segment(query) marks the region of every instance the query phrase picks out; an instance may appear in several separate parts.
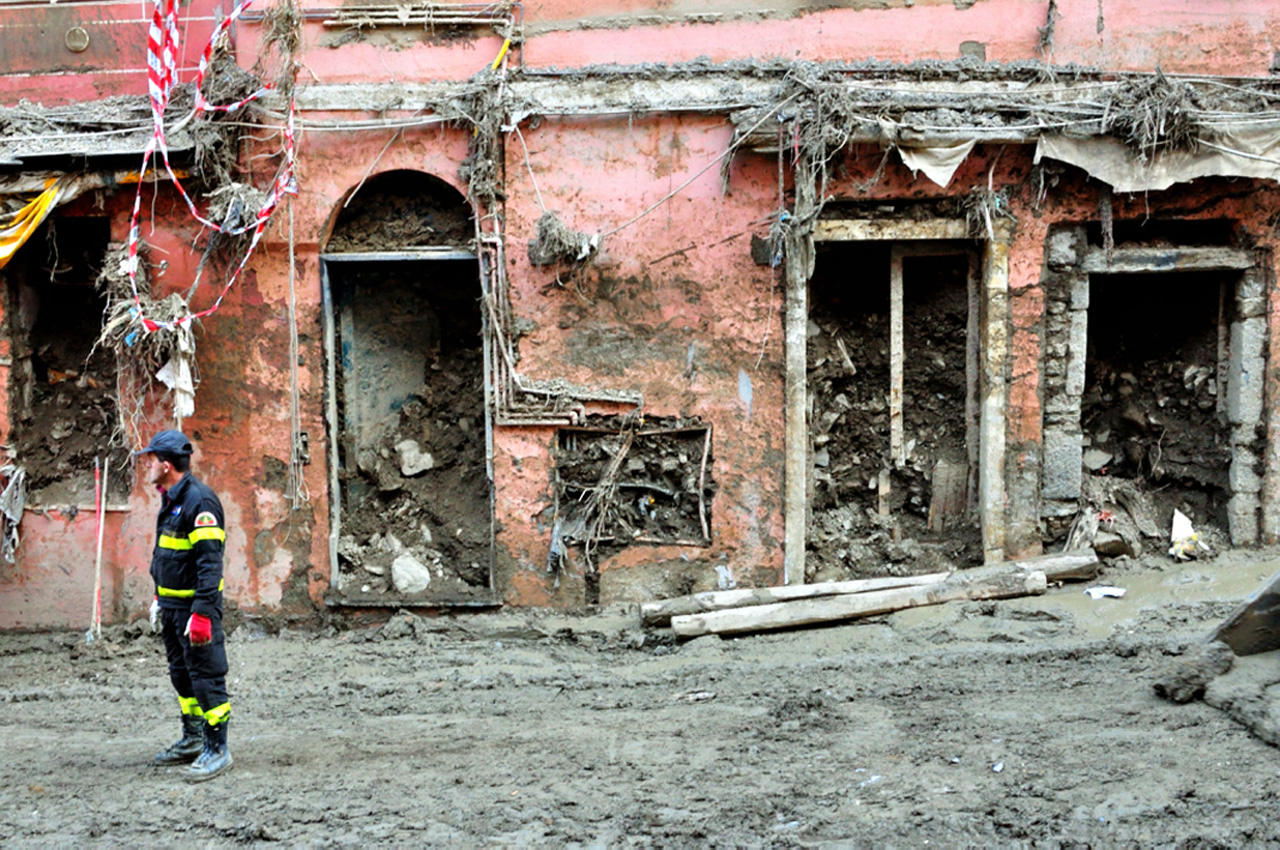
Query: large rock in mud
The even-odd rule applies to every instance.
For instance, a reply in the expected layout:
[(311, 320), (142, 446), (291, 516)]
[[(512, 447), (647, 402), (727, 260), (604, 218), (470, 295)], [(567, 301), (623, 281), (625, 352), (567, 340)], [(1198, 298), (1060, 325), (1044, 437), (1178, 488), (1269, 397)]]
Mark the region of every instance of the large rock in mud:
[(400, 459), (400, 472), (405, 477), (412, 477), (435, 467), (434, 457), (428, 452), (423, 451), (417, 442), (413, 440), (404, 440), (397, 443), (395, 447)]
[(396, 590), (402, 593), (418, 593), (427, 589), (431, 580), (431, 573), (428, 567), (407, 551), (397, 556), (392, 564), (392, 580)]
[(1231, 670), (1236, 657), (1227, 645), (1218, 640), (1194, 646), (1175, 660), (1154, 685), (1154, 689), (1157, 694), (1179, 703), (1188, 702), (1204, 694), (1209, 683)]

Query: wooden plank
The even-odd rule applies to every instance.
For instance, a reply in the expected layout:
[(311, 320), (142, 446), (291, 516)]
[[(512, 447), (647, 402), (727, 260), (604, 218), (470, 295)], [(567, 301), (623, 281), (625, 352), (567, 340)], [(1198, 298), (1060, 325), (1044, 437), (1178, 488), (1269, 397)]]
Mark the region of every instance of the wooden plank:
[(965, 514), (968, 471), (967, 465), (959, 464), (943, 459), (936, 463), (933, 471), (928, 519), (928, 526), (931, 531), (942, 532), (950, 522), (960, 518)]
[(709, 634), (730, 634), (786, 628), (841, 621), (952, 601), (1007, 598), (1043, 593), (1048, 585), (1043, 572), (1028, 572), (1016, 567), (1003, 566), (955, 574), (943, 582), (921, 586), (801, 600), (674, 617), (671, 626), (677, 637), (693, 637)]
[(673, 617), (713, 611), (740, 608), (793, 600), (933, 584), (945, 580), (951, 573), (942, 572), (915, 576), (887, 577), (775, 587), (704, 592), (642, 604), (640, 609), (641, 621), (644, 626), (667, 626)]
[(1214, 380), (1216, 385), (1216, 414), (1225, 417), (1228, 397), (1227, 379), (1230, 373), (1230, 349), (1229, 345), (1230, 323), (1228, 315), (1228, 291), (1233, 285), (1224, 279), (1219, 285), (1219, 291), (1217, 325), (1217, 351)]
[(1026, 571), (1044, 572), (1048, 581), (1089, 580), (1096, 578), (1100, 565), (1097, 554), (1090, 548), (1076, 551), (1051, 554), (1007, 562), (1008, 565), (1015, 565)]
[(976, 252), (970, 252), (967, 280), (966, 364), (965, 437), (968, 460), (966, 491), (966, 513), (971, 516), (977, 514), (977, 506), (980, 433), (980, 377), (982, 373), (981, 352), (981, 295), (980, 284), (981, 266)]
[(1253, 251), (1226, 247), (1128, 247), (1113, 250), (1109, 263), (1106, 253), (1100, 249), (1089, 251), (1083, 263), (1083, 270), (1092, 273), (1154, 273), (1176, 271), (1205, 271), (1242, 270), (1253, 268), (1257, 263), (1256, 256)]
[[(646, 626), (665, 626), (674, 617), (713, 611), (733, 609), (810, 598), (860, 593), (906, 587), (916, 587), (941, 582), (953, 575), (982, 575), (981, 569), (960, 573), (943, 572), (901, 577), (882, 577), (835, 582), (789, 585), (778, 587), (711, 591), (644, 603), (640, 609), (642, 623)], [(987, 569), (1045, 573), (1048, 581), (1087, 580), (1095, 578), (1100, 565), (1097, 554), (1091, 548), (1079, 551), (1053, 554), (1007, 562)]]

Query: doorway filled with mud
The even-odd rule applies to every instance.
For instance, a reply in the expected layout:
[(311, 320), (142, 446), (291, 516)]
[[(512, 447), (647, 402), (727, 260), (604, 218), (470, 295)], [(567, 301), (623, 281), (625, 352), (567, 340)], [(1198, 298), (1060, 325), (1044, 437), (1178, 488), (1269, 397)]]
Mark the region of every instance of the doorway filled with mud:
[(1225, 415), (1228, 346), (1227, 337), (1235, 295), (1234, 275), (1222, 271), (1130, 274), (1094, 274), (1089, 277), (1088, 344), (1081, 412), (1084, 516), (1100, 515), (1108, 537), (1118, 537), (1116, 554), (1141, 554), (1144, 536), (1150, 545), (1167, 539), (1173, 510), (1181, 510), (1207, 538), (1221, 540), (1228, 523), (1229, 478), (1232, 455)]
[(4, 269), (7, 330), (11, 345), (12, 369), (9, 385), (13, 464), (25, 472), (26, 503), (37, 506), (93, 507), (95, 488), (95, 460), (108, 466), (108, 497), (117, 505), (126, 501), (133, 483), (130, 451), (125, 444), (115, 392), (117, 368), (113, 351), (94, 345), (101, 332), (107, 296), (95, 287), (108, 249), (109, 221), (106, 217), (53, 216), (26, 243)]
[(983, 555), (974, 504), (977, 475), (976, 340), (970, 324), (976, 322), (975, 263), (972, 246), (963, 242), (867, 242), (818, 243), (818, 259), (809, 285), (810, 317), (807, 348), (809, 415), (812, 455), (806, 581), (818, 581), (938, 571), (980, 563)]
[(477, 262), (467, 243), (471, 213), (461, 195), (438, 179), (410, 172), (397, 172), (371, 181), (340, 215), (331, 244), (345, 250), (325, 254), (324, 276), (331, 303), (333, 364), (331, 389), (335, 400), (337, 520), (337, 581), (342, 605), (468, 605), (492, 603), (491, 487), (488, 469), (482, 333)]

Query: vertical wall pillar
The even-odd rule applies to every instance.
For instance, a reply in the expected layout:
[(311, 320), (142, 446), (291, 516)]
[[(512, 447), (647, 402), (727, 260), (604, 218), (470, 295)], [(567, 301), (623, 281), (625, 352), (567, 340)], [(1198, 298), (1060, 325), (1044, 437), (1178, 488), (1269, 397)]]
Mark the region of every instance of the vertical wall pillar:
[(1267, 349), (1266, 276), (1261, 268), (1255, 267), (1242, 272), (1236, 291), (1236, 318), (1231, 324), (1229, 336), (1229, 375), (1227, 383), (1226, 413), (1231, 429), (1230, 499), (1227, 507), (1231, 541), (1236, 546), (1255, 545), (1259, 538), (1259, 518), (1263, 481), (1256, 471), (1261, 447), (1259, 443), (1260, 426), (1265, 422), (1264, 397), (1267, 369)]
[(1087, 247), (1084, 227), (1075, 226), (1056, 229), (1049, 235), (1046, 261), (1048, 268), (1043, 280), (1045, 311), (1042, 345), (1043, 443), (1041, 514), (1049, 523), (1063, 523), (1077, 516), (1083, 483), (1083, 443), (1081, 408), (1085, 381), (1090, 278), (1081, 266)]
[(1277, 285), (1277, 253), (1269, 248), (1259, 252), (1259, 270), (1263, 284), (1262, 300), (1267, 320), (1266, 384), (1265, 407), (1263, 415), (1265, 440), (1263, 478), (1261, 494), (1261, 531), (1263, 542), (1270, 543), (1280, 542), (1280, 324), (1276, 317), (1280, 316), (1280, 289)]
[(1001, 233), (998, 238), (984, 243), (982, 290), (982, 331), (983, 371), (981, 383), (980, 424), (979, 511), (985, 563), (1004, 561), (1006, 524), (1005, 495), (1005, 465), (1007, 386), (1007, 365), (1009, 358), (1009, 239)]
[(808, 281), (813, 271), (815, 258), (811, 218), (815, 208), (816, 191), (812, 163), (804, 156), (797, 160), (795, 172), (795, 220), (808, 224), (795, 227), (787, 237), (785, 273), (785, 419), (784, 584), (799, 584), (805, 581), (805, 555), (807, 539), (809, 455), (807, 377)]
[(808, 314), (807, 277), (797, 263), (791, 261), (793, 255), (789, 250), (786, 271), (785, 315), (785, 463), (784, 584), (798, 584), (804, 581), (807, 505), (807, 464), (808, 454), (806, 346)]

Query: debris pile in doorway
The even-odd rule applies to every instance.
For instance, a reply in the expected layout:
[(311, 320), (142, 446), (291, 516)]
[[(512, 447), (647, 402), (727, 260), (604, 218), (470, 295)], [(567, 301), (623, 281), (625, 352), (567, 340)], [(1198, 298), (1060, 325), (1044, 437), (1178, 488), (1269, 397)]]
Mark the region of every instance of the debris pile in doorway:
[[(1088, 365), (1080, 407), (1083, 475), (1081, 518), (1075, 522), (1074, 544), (1095, 546), (1102, 554), (1140, 556), (1145, 544), (1164, 548), (1175, 509), (1189, 516), (1207, 544), (1216, 548), (1226, 544), (1233, 455), (1224, 413), (1226, 403), (1219, 335), (1227, 333), (1218, 321), (1221, 277), (1204, 273), (1183, 273), (1176, 275), (1094, 276), (1089, 309)], [(1062, 531), (1049, 522), (1050, 537), (1058, 537)], [(1090, 525), (1092, 516), (1100, 517), (1095, 534)]]
[(351, 451), (357, 457), (348, 459), (345, 492), (364, 494), (345, 505), (338, 551), (342, 590), (350, 599), (394, 593), (401, 597), (420, 595), (434, 602), (462, 601), (488, 591), (490, 570), (489, 488), (485, 468), (485, 433), (480, 352), (461, 350), (442, 356), (429, 366), (429, 378), (372, 445)]
[(970, 478), (967, 411), (967, 259), (963, 254), (952, 257), (912, 257), (906, 267), (904, 348), (913, 354), (903, 363), (902, 424), (904, 439), (902, 464), (891, 457), (890, 352), (888, 247), (882, 246), (822, 246), (813, 281), (807, 353), (813, 484), (805, 577), (819, 581), (945, 571), (981, 562), (980, 536), (968, 505)]
[[(12, 423), (11, 456), (26, 472), (27, 502), (42, 506), (87, 506), (92, 504), (94, 460), (110, 450), (112, 465), (121, 470), (128, 464), (127, 450), (120, 439), (118, 410), (115, 401), (117, 366), (111, 352), (95, 347), (104, 304), (92, 285), (107, 247), (108, 226), (105, 218), (53, 216), (5, 269), (9, 307), (6, 321), (12, 361), (9, 383), (9, 416)], [(129, 490), (123, 478), (109, 495), (121, 499)]]
[(448, 195), (423, 180), (421, 175), (405, 175), (402, 180), (386, 179), (393, 175), (380, 175), (376, 183), (358, 191), (350, 198), (326, 250), (330, 252), (378, 252), (430, 246), (466, 246), (474, 241), (474, 227), (469, 206), (460, 202), (452, 188), (448, 187)]

